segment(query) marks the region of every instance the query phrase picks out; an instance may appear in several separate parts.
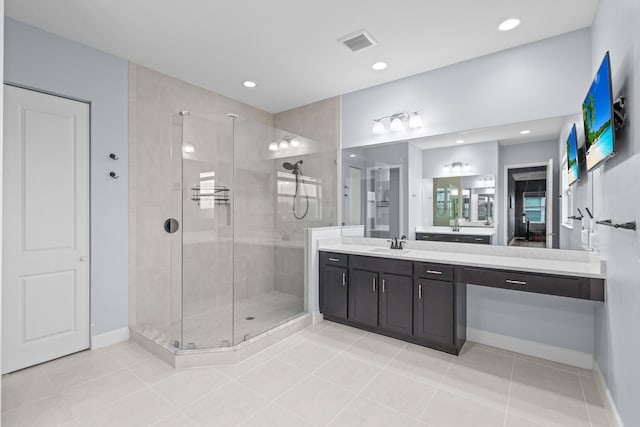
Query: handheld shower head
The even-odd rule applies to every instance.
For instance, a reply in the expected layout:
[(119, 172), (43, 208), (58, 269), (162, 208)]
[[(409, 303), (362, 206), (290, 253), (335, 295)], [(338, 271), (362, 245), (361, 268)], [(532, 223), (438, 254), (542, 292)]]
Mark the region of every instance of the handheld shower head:
[(283, 168), (287, 170), (293, 171), (295, 174), (299, 169), (299, 164), (300, 166), (303, 162), (304, 161), (300, 160), (293, 164), (289, 162), (284, 162), (283, 164)]
[(299, 166), (303, 164), (303, 160), (299, 160), (293, 164), (289, 162), (284, 162), (282, 165), (284, 169), (290, 171), (295, 177), (295, 189), (292, 208), (294, 217), (299, 220), (304, 218), (306, 216), (309, 209), (309, 199), (307, 194), (304, 195), (304, 199), (306, 200), (306, 206), (304, 212), (300, 215), (298, 215), (296, 206), (301, 195), (300, 191), (304, 188), (304, 183), (300, 184), (302, 172)]

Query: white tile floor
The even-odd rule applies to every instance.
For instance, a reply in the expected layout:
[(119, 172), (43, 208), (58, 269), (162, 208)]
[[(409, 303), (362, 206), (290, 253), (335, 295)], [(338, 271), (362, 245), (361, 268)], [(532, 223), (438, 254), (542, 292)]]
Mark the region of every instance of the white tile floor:
[(4, 376), (2, 383), (2, 422), (3, 426), (230, 426), (462, 426), (609, 426), (608, 421), (591, 372), (476, 344), (468, 343), (458, 358), (443, 353), (329, 322), (324, 322), (304, 330), (237, 365), (232, 366), (175, 370), (130, 341), (100, 350), (84, 352)]

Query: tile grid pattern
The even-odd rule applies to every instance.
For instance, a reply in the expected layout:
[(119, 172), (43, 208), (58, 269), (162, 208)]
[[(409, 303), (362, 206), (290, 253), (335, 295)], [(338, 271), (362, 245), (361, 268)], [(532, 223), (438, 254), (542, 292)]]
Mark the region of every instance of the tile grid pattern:
[(306, 329), (236, 365), (175, 370), (131, 342), (100, 350), (80, 353), (3, 377), (3, 406), (2, 421), (4, 426), (152, 425), (159, 426), (227, 425), (330, 426), (368, 425), (429, 426), (608, 426), (608, 421), (591, 372), (475, 344), (469, 342), (458, 358), (432, 350), (329, 322), (324, 322)]

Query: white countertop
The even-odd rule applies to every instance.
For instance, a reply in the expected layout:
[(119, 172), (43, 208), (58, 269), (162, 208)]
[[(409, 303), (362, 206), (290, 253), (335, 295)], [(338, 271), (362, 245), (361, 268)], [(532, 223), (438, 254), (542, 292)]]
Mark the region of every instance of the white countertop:
[(452, 231), (451, 227), (443, 226), (430, 226), (426, 227), (416, 227), (416, 233), (424, 233), (447, 234), (467, 235), (486, 236), (493, 236), (496, 232), (495, 228), (489, 227), (460, 227), (458, 231)]
[(500, 246), (436, 242), (408, 241), (404, 250), (390, 250), (386, 239), (358, 238), (344, 237), (340, 239), (319, 240), (318, 250), (350, 254), (428, 262), (529, 272), (604, 279), (605, 275), (604, 262), (601, 258), (591, 253), (578, 251)]

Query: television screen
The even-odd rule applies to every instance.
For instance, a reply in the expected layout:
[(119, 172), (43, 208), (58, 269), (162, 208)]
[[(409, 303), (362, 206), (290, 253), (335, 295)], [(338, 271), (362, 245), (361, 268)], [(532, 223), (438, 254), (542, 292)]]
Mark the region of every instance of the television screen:
[(568, 176), (568, 184), (570, 185), (576, 182), (579, 178), (579, 168), (577, 154), (577, 140), (576, 127), (574, 123), (566, 143), (567, 145), (567, 154)]
[(614, 154), (614, 136), (612, 116), (613, 110), (611, 79), (609, 52), (607, 52), (597, 72), (583, 104), (582, 109), (585, 132), (585, 141), (587, 170), (592, 170)]

